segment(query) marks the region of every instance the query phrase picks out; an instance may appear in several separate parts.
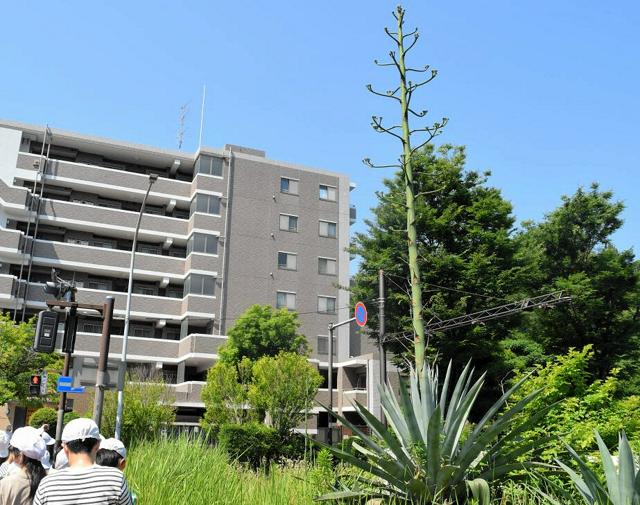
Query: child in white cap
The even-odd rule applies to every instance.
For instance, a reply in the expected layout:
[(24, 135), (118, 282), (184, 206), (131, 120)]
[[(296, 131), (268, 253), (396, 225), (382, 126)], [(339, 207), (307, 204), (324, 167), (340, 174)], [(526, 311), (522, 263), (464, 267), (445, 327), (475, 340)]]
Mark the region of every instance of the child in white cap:
[(89, 418), (79, 418), (68, 423), (65, 427), (62, 434), (63, 450), (69, 462), (69, 467), (52, 473), (43, 479), (33, 501), (33, 505), (71, 504), (78, 505), (132, 505), (132, 500), (126, 479), (121, 471), (115, 468), (97, 466), (95, 460), (101, 438), (97, 425)]
[(0, 505), (30, 505), (41, 481), (46, 476), (40, 460), (46, 452), (46, 445), (37, 429), (30, 427), (16, 429), (11, 438), (9, 450), (13, 457), (14, 468), (0, 483)]
[[(110, 439), (105, 439), (100, 442), (100, 447), (97, 453), (96, 459), (96, 463), (101, 466), (117, 468), (123, 472), (126, 466), (127, 451), (125, 446), (121, 441), (114, 438), (108, 438)], [(137, 504), (137, 497), (133, 490), (131, 490), (133, 504)]]
[(0, 480), (8, 474), (11, 463), (11, 460), (9, 452), (10, 437), (11, 429), (10, 424), (5, 431), (0, 430)]

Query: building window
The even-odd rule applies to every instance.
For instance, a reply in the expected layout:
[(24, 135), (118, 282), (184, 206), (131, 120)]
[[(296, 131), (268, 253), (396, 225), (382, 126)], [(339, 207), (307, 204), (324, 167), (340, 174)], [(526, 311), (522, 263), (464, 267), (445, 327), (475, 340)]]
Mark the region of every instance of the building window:
[(282, 252), (278, 252), (278, 268), (288, 270), (297, 270), (297, 255), (292, 253)]
[(337, 269), (337, 262), (335, 259), (325, 258), (318, 258), (318, 273), (325, 275), (336, 275)]
[(336, 238), (337, 236), (337, 225), (335, 222), (325, 221), (320, 220), (319, 223), (319, 235), (323, 237)]
[(322, 296), (318, 296), (318, 313), (335, 314), (336, 312), (336, 298), (334, 297)]
[(84, 287), (88, 289), (103, 290), (107, 291), (111, 290), (112, 286), (111, 282), (106, 280), (88, 280), (84, 283)]
[(82, 331), (84, 332), (91, 333), (98, 333), (98, 334), (102, 333), (102, 325), (100, 322), (96, 321), (91, 321), (85, 320), (87, 321), (83, 321), (82, 327)]
[(215, 292), (215, 277), (198, 274), (191, 274), (186, 277), (184, 287), (184, 295), (193, 294), (199, 295), (214, 296)]
[(218, 236), (199, 233), (193, 233), (189, 238), (187, 245), (187, 255), (193, 252), (212, 254), (217, 254), (218, 242)]
[(132, 326), (130, 334), (134, 337), (150, 338), (154, 338), (154, 333), (153, 328), (145, 326)]
[(161, 246), (154, 245), (148, 244), (138, 244), (137, 247), (137, 252), (158, 255), (162, 253)]
[(336, 201), (337, 195), (335, 187), (326, 185), (319, 185), (319, 198), (322, 200), (332, 201)]
[[(329, 336), (317, 336), (317, 354), (322, 355), (328, 355), (329, 349), (328, 350), (329, 344)], [(332, 350), (334, 357), (337, 353), (337, 345), (336, 338), (334, 335), (333, 340), (333, 348)], [(333, 383), (333, 389), (337, 388), (337, 382), (335, 379)], [(334, 376), (334, 379), (338, 378)], [(327, 385), (324, 386), (326, 389)]]
[(294, 195), (298, 195), (298, 186), (299, 182), (298, 180), (282, 177), (281, 176), (280, 183), (280, 190), (282, 193), (286, 193)]
[(195, 174), (202, 174), (211, 175), (215, 176), (222, 177), (223, 165), (223, 159), (221, 158), (203, 155), (201, 155), (196, 162), (195, 167)]
[(172, 328), (166, 327), (163, 339), (174, 340), (180, 340), (180, 329), (178, 328)]
[(170, 298), (183, 298), (184, 294), (182, 289), (178, 287), (172, 287), (166, 289), (166, 296)]
[(190, 213), (192, 215), (197, 212), (202, 213), (218, 215), (220, 214), (220, 196), (198, 193), (191, 202), (191, 206)]
[(134, 293), (143, 295), (152, 296), (156, 296), (158, 293), (157, 287), (152, 285), (134, 285), (133, 290)]
[(276, 307), (280, 309), (281, 308), (286, 308), (289, 310), (295, 310), (296, 302), (296, 293), (279, 291), (277, 293)]
[(298, 217), (296, 216), (284, 214), (280, 214), (280, 230), (283, 230), (291, 232), (298, 232)]

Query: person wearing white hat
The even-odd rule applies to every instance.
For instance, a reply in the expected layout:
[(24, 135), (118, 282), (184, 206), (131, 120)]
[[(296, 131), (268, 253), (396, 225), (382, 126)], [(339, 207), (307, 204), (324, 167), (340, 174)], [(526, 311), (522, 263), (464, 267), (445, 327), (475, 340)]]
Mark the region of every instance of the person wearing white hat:
[(132, 499), (127, 482), (122, 472), (116, 468), (104, 467), (95, 464), (95, 457), (102, 439), (97, 426), (90, 418), (79, 418), (68, 423), (63, 430), (62, 436), (63, 450), (69, 462), (69, 467), (52, 473), (43, 479), (34, 497), (33, 505), (69, 504), (80, 505), (132, 505)]
[[(125, 445), (121, 441), (114, 438), (101, 440), (99, 449), (96, 456), (96, 463), (101, 466), (117, 468), (122, 471), (124, 471), (126, 464), (127, 451)], [(137, 497), (135, 492), (131, 490), (133, 504), (137, 504)]]
[(8, 457), (9, 453), (8, 448), (9, 448), (10, 436), (6, 431), (0, 430), (0, 464), (4, 463)]
[(126, 448), (122, 442), (114, 438), (109, 438), (101, 441), (96, 457), (96, 463), (101, 466), (105, 466), (117, 468), (123, 471), (126, 465), (126, 455), (127, 453)]
[(10, 434), (5, 431), (0, 430), (0, 480), (7, 475), (10, 467), (11, 461), (9, 457)]
[(9, 475), (0, 481), (0, 505), (31, 505), (33, 499), (41, 481), (46, 476), (40, 460), (46, 452), (46, 445), (37, 429), (30, 427), (16, 429), (11, 438), (9, 450), (12, 454), (15, 468)]

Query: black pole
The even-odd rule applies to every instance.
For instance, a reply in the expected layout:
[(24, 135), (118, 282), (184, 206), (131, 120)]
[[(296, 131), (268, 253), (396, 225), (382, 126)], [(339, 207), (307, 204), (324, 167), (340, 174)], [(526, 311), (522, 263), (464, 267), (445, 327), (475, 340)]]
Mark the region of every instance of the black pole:
[[(385, 304), (384, 281), (384, 271), (380, 268), (379, 273), (379, 330), (378, 332), (379, 336), (378, 341), (380, 365), (379, 369), (380, 377), (380, 384), (384, 387), (387, 375), (386, 370), (386, 353), (383, 345), (383, 341), (385, 334)], [(382, 402), (380, 402), (380, 419), (383, 424), (386, 425), (386, 420), (382, 406)]]
[(108, 363), (108, 359), (110, 344), (111, 328), (113, 316), (114, 304), (114, 297), (108, 295), (104, 304), (103, 315), (103, 321), (102, 332), (100, 342), (100, 350), (98, 367), (96, 379), (95, 393), (93, 413), (93, 419), (100, 429), (102, 416), (104, 397), (104, 392), (107, 385), (105, 379)]
[(327, 444), (332, 445), (333, 438), (332, 434), (333, 414), (333, 345), (334, 323), (330, 323), (328, 327), (329, 329), (328, 356), (328, 380), (329, 400), (328, 404), (329, 408), (328, 422), (329, 426)]
[[(63, 343), (63, 350), (65, 354), (63, 373), (65, 377), (69, 375), (70, 366), (75, 340), (75, 335), (77, 327), (77, 305), (73, 304), (70, 308), (65, 323), (65, 329)], [(64, 422), (64, 416), (67, 399), (67, 393), (60, 393), (60, 398), (58, 406), (55, 445), (55, 453), (61, 447), (61, 439)], [(75, 302), (75, 287), (69, 287), (64, 297), (70, 302)]]

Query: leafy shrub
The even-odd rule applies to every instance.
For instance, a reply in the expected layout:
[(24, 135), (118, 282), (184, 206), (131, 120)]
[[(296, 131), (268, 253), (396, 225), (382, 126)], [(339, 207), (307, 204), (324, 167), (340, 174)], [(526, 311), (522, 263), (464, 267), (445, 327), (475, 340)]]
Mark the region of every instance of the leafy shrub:
[[(150, 376), (139, 370), (128, 374), (124, 392), (124, 406), (123, 411), (122, 440), (127, 446), (134, 442), (145, 440), (151, 440), (159, 437), (163, 429), (168, 429), (175, 420), (175, 409), (173, 405), (174, 396), (159, 374)], [(102, 422), (102, 434), (106, 437), (112, 437), (115, 431), (115, 427), (117, 404), (117, 395), (115, 391), (107, 391), (104, 402)]]
[(48, 407), (43, 407), (33, 412), (29, 419), (29, 426), (36, 428), (40, 428), (42, 425), (47, 424), (49, 425), (48, 433), (51, 435), (55, 435), (55, 431), (57, 423), (57, 412), (55, 409)]
[(275, 429), (256, 422), (244, 424), (227, 424), (222, 426), (218, 436), (219, 444), (223, 448), (230, 458), (249, 465), (254, 469), (275, 459), (279, 453), (280, 440)]
[[(39, 428), (46, 423), (50, 426), (47, 432), (50, 436), (55, 437), (57, 425), (57, 412), (54, 408), (44, 407), (33, 412), (29, 419), (29, 425), (35, 428)], [(79, 418), (80, 415), (72, 411), (64, 414), (64, 425), (68, 424), (71, 420)]]
[(531, 442), (543, 436), (551, 436), (550, 443), (542, 454), (543, 461), (550, 463), (565, 450), (560, 438), (577, 450), (595, 453), (598, 449), (597, 441), (594, 434), (596, 430), (608, 446), (616, 444), (619, 431), (625, 429), (632, 444), (640, 444), (640, 396), (621, 397), (621, 383), (616, 369), (604, 380), (591, 380), (589, 369), (590, 363), (594, 358), (593, 348), (589, 345), (580, 350), (570, 350), (568, 354), (557, 357), (545, 366), (538, 366), (534, 374), (528, 379), (514, 396), (512, 401), (517, 401), (533, 391), (541, 389), (542, 393), (526, 407), (523, 415), (531, 415), (544, 409), (551, 405), (555, 405), (536, 426), (522, 434), (525, 440)]

